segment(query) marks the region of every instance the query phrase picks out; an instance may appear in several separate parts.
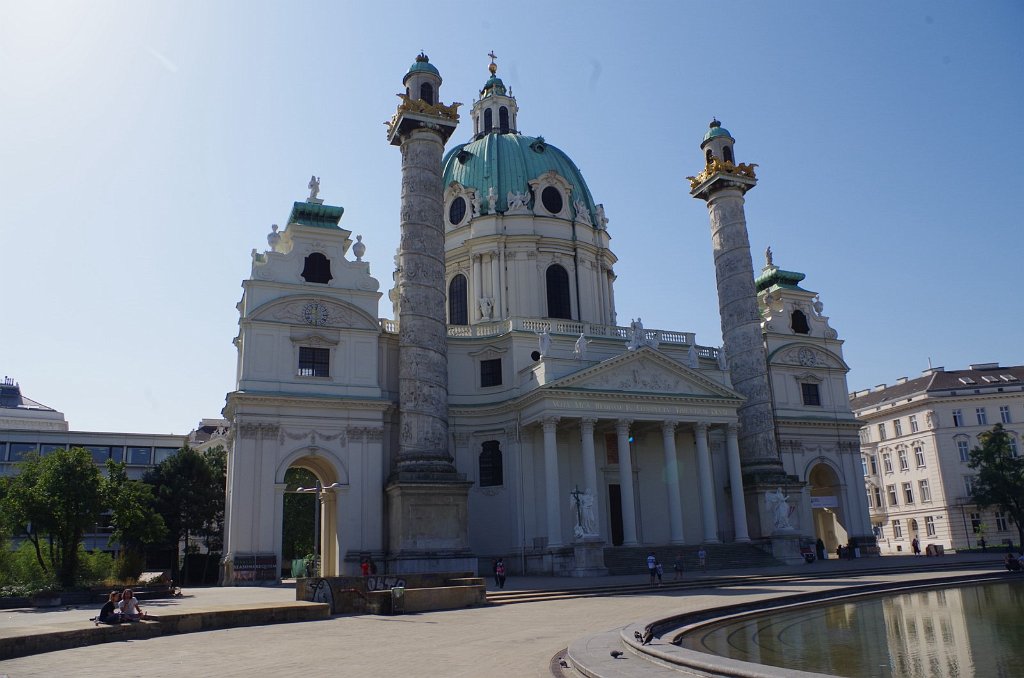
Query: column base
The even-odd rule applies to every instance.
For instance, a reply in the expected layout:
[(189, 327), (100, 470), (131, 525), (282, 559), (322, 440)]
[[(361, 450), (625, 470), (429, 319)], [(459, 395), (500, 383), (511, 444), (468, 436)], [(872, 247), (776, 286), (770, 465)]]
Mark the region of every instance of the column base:
[[(472, 483), (464, 481), (438, 482), (414, 482), (392, 481), (385, 489), (388, 502), (389, 548), (388, 560), (403, 563), (402, 567), (417, 567), (399, 571), (404, 572), (438, 571), (436, 565), (431, 565), (435, 560), (454, 563), (471, 557), (468, 541), (468, 491)], [(460, 564), (455, 570), (477, 570), (474, 561), (470, 567)]]
[(804, 557), (801, 551), (801, 536), (794, 531), (781, 531), (771, 535), (772, 556), (778, 560), (788, 565), (803, 564), (807, 562)]

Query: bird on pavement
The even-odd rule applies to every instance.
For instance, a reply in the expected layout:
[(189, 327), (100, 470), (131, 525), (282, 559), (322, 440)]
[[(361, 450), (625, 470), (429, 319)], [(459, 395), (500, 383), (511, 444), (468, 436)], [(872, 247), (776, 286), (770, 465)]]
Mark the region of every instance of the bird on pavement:
[(623, 655), (623, 651), (613, 650), (610, 652), (610, 656), (616, 659), (617, 659)]

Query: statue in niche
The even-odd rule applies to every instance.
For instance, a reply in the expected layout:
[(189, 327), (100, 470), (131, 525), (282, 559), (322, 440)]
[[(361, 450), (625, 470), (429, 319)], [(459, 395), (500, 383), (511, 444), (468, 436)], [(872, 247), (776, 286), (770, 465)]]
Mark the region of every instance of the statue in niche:
[(310, 189), (310, 194), (307, 200), (310, 201), (316, 200), (320, 189), (320, 179), (313, 174), (308, 184), (308, 188)]
[(479, 299), (479, 306), (482, 319), (491, 319), (493, 311), (493, 301), (489, 298), (484, 297)]
[(578, 360), (585, 360), (586, 358), (587, 347), (590, 342), (586, 339), (584, 334), (581, 332), (580, 337), (576, 340), (574, 350), (574, 357)]
[(765, 493), (766, 506), (773, 516), (774, 526), (776, 530), (792, 529), (793, 527), (789, 519), (791, 509), (788, 503), (788, 496), (784, 495), (780, 487), (774, 491), (770, 491)]
[(496, 214), (497, 195), (495, 187), (491, 186), (488, 190), (487, 198), (488, 202), (488, 213), (494, 215), (492, 214)]

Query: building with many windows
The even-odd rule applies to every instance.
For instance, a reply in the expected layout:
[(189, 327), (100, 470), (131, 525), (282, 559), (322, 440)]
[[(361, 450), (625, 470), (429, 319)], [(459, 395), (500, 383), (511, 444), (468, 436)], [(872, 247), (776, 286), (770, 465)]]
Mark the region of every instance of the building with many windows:
[(982, 537), (992, 546), (1014, 539), (1018, 534), (1007, 516), (993, 509), (983, 510), (972, 504), (969, 497), (973, 474), (968, 465), (970, 450), (979, 445), (979, 435), (1001, 422), (1010, 436), (1012, 454), (1019, 454), (1024, 417), (1024, 366), (1002, 367), (997, 363), (972, 364), (968, 370), (947, 371), (940, 367), (927, 369), (918, 379), (901, 378), (893, 385), (851, 393), (850, 404), (861, 425), (861, 458), (872, 525), (883, 553), (911, 552), (915, 536), (923, 546), (934, 544), (950, 549), (976, 547)]

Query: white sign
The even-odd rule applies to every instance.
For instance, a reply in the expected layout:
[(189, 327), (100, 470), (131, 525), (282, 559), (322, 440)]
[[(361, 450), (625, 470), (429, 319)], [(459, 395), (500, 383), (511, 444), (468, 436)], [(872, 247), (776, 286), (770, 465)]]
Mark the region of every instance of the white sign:
[(838, 506), (837, 496), (811, 496), (811, 509), (835, 508), (839, 507)]

